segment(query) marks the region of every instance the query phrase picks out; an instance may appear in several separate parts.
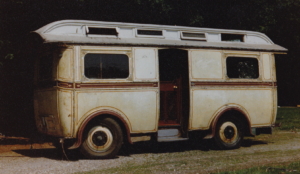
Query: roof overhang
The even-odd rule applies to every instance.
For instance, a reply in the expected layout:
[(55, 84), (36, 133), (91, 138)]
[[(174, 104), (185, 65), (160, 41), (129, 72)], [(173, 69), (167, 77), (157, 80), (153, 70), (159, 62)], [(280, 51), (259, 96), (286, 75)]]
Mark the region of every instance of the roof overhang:
[[(35, 31), (46, 43), (82, 44), (103, 45), (125, 45), (146, 46), (169, 47), (207, 48), (214, 49), (223, 49), (246, 50), (268, 51), (278, 53), (283, 53), (287, 52), (287, 49), (273, 43), (267, 36), (262, 33), (242, 30), (235, 30), (213, 29), (205, 28), (185, 27), (161, 25), (143, 24), (122, 23), (112, 22), (86, 21), (87, 20), (64, 20), (51, 23)], [(106, 28), (116, 28), (120, 35), (114, 37), (108, 36), (98, 36), (86, 34), (89, 26)], [(137, 29), (158, 30), (162, 30), (167, 35), (162, 37), (139, 37), (134, 33)], [(225, 42), (217, 39), (224, 33), (240, 34), (245, 36), (246, 40), (245, 42)], [(189, 32), (204, 33), (207, 37), (205, 41), (182, 39), (180, 36), (181, 32)], [(173, 34), (173, 37), (169, 37), (169, 33)], [(122, 34), (123, 31), (126, 34)]]

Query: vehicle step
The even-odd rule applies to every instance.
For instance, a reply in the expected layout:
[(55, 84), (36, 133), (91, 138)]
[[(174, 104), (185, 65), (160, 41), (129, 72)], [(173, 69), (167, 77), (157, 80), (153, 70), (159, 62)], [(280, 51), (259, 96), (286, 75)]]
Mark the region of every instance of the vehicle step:
[(180, 134), (179, 130), (177, 129), (159, 129), (158, 132), (158, 137), (174, 137), (175, 135), (177, 138)]
[(188, 138), (182, 138), (181, 135), (180, 131), (178, 129), (174, 129), (175, 128), (171, 129), (162, 129), (158, 130), (158, 137), (157, 141), (160, 142), (166, 142), (177, 141), (181, 141), (188, 140)]
[(160, 142), (165, 142), (180, 141), (184, 141), (188, 140), (188, 138), (184, 138), (175, 136), (171, 137), (158, 137), (157, 141)]

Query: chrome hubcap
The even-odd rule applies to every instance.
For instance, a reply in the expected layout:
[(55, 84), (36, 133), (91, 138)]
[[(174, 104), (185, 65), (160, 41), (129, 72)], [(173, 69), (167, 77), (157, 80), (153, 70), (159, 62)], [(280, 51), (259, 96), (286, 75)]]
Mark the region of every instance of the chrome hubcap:
[(219, 135), (222, 141), (226, 143), (232, 144), (236, 142), (238, 139), (238, 131), (236, 125), (234, 123), (227, 121), (229, 122), (224, 122), (221, 126), (220, 128)]
[(96, 152), (103, 152), (107, 150), (111, 145), (113, 141), (113, 137), (111, 132), (108, 128), (100, 126), (97, 126), (93, 128), (89, 131), (88, 138), (88, 145), (90, 148), (92, 150)]

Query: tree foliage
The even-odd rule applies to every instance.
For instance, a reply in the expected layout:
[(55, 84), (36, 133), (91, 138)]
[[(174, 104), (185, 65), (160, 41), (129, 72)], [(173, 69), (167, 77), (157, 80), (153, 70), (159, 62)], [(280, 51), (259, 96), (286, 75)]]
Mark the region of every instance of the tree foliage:
[[(7, 97), (6, 102), (30, 103), (32, 96), (33, 61), (28, 52), (33, 48), (29, 45), (27, 37), (29, 33), (51, 22), (66, 19), (76, 19), (141, 23), (202, 27), (232, 29), (250, 30), (262, 32), (266, 34), (276, 43), (289, 49), (288, 56), (276, 59), (277, 65), (277, 72), (279, 91), (279, 104), (286, 105), (291, 105), (300, 104), (300, 80), (300, 72), (299, 74), (300, 64), (299, 56), (300, 48), (300, 0), (232, 0), (126, 0), (115, 0), (113, 1), (101, 0), (5, 0), (0, 0), (0, 94), (2, 99), (4, 91), (11, 96)], [(21, 95), (28, 95), (20, 99), (16, 97)], [(20, 83), (26, 87), (21, 88)], [(14, 91), (7, 91), (14, 88)]]

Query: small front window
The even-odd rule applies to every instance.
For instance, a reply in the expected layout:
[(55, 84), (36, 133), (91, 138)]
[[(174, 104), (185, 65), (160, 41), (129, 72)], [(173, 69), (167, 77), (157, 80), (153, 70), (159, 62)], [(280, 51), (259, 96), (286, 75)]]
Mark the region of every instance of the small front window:
[(121, 54), (86, 54), (84, 58), (84, 73), (87, 78), (94, 79), (123, 79), (128, 77), (129, 75), (129, 60), (127, 55)]
[(227, 57), (226, 61), (227, 71), (227, 76), (230, 78), (249, 79), (257, 79), (259, 76), (258, 60), (255, 58), (237, 57)]

